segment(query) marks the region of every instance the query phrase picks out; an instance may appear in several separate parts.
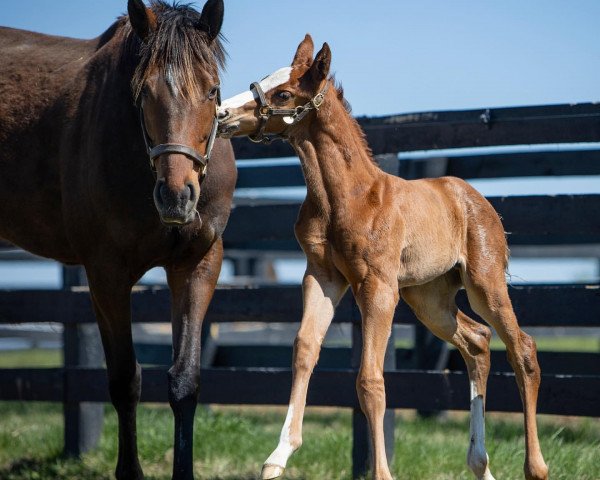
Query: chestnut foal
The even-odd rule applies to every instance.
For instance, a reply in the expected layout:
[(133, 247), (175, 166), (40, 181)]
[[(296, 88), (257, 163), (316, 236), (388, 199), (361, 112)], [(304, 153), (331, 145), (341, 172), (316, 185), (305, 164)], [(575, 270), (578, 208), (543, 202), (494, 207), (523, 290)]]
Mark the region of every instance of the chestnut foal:
[(382, 172), (374, 162), (360, 127), (346, 109), (341, 93), (328, 77), (331, 53), (326, 43), (313, 61), (313, 42), (308, 34), (298, 47), (291, 67), (280, 69), (247, 91), (225, 101), (219, 111), (221, 135), (228, 137), (248, 135), (255, 141), (265, 140), (268, 134), (283, 137), (293, 145), (300, 158), (308, 190), (294, 230), (307, 259), (307, 269), (303, 280), (304, 314), (294, 347), (293, 380), (289, 409), (277, 448), (263, 465), (262, 479), (273, 479), (282, 476), (289, 456), (302, 445), (301, 431), (309, 378), (318, 358), (320, 347), (339, 300), (350, 285), (362, 315), (363, 351), (357, 382), (358, 399), (369, 423), (373, 447), (373, 479), (391, 479), (384, 448), (383, 419), (386, 405), (383, 372), (384, 355), (394, 313), (400, 294), (419, 318), (436, 336), (457, 346), (467, 365), (471, 388), (471, 421), (467, 463), (478, 479), (493, 480), (484, 443), (484, 405), (490, 362), (489, 351), (490, 329), (466, 316), (454, 303), (458, 289), (466, 288), (471, 307), (496, 330), (508, 349), (508, 358), (514, 370), (524, 407), (526, 444), (525, 478), (540, 480), (549, 476), (539, 445), (536, 422), (536, 407), (540, 377), (535, 341), (519, 328), (507, 291), (505, 276), (508, 252), (503, 225), (491, 205), (465, 181), (450, 177), (409, 181)]

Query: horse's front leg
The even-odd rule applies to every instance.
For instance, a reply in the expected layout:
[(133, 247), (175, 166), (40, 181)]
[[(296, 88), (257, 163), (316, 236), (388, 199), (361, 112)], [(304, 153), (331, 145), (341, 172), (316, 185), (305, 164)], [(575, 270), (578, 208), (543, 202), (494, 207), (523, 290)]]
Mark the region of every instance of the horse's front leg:
[(117, 480), (140, 480), (144, 478), (138, 459), (136, 425), (136, 409), (139, 401), (141, 388), (141, 369), (136, 360), (132, 339), (130, 299), (132, 284), (129, 274), (118, 268), (111, 268), (104, 255), (99, 261), (90, 262), (90, 265), (99, 265), (103, 267), (94, 267), (86, 266), (92, 300), (100, 330), (107, 366), (110, 398), (118, 416), (118, 459), (115, 474)]
[(172, 297), (172, 316), (174, 363), (168, 373), (169, 389), (169, 401), (175, 418), (173, 479), (182, 480), (193, 479), (193, 423), (199, 392), (201, 329), (204, 317), (216, 286), (221, 267), (223, 253), (222, 240), (218, 239), (211, 247), (199, 263), (193, 266), (170, 265), (166, 268), (168, 281)]
[(262, 480), (278, 478), (283, 475), (288, 460), (292, 453), (299, 448), (302, 442), (302, 424), (309, 380), (314, 367), (318, 359), (321, 345), (334, 314), (334, 309), (347, 287), (346, 281), (332, 265), (314, 262), (309, 258), (306, 272), (303, 281), (303, 315), (301, 325), (295, 340), (292, 365), (293, 371), (293, 380), (288, 411), (281, 433), (278, 445), (265, 462), (262, 471)]

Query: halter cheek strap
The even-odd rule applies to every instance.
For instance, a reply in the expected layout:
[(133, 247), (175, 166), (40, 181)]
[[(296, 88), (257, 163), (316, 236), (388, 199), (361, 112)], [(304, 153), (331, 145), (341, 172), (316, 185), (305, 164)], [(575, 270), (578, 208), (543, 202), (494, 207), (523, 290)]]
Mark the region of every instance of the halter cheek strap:
[(215, 114), (209, 138), (207, 143), (205, 156), (193, 148), (182, 144), (172, 143), (161, 144), (154, 146), (149, 136), (145, 123), (143, 108), (140, 103), (139, 111), (140, 123), (142, 132), (152, 171), (156, 172), (155, 163), (155, 159), (165, 154), (174, 153), (182, 154), (192, 160), (199, 168), (202, 181), (206, 175), (206, 171), (211, 155), (218, 129), (217, 108), (221, 103), (220, 90), (220, 86), (217, 86), (217, 96), (215, 110)]
[[(291, 109), (280, 109), (274, 108), (267, 102), (265, 94), (258, 82), (254, 82), (250, 85), (250, 89), (257, 98), (259, 103), (258, 110), (260, 119), (260, 123), (256, 132), (248, 137), (252, 142), (268, 144), (277, 139), (287, 139), (286, 133), (290, 127), (301, 120), (312, 110), (318, 110), (324, 101), (329, 85), (328, 80), (322, 91), (305, 104)], [(268, 120), (273, 116), (278, 116), (289, 117), (289, 121), (284, 120), (289, 126), (280, 133), (268, 136), (264, 133)]]

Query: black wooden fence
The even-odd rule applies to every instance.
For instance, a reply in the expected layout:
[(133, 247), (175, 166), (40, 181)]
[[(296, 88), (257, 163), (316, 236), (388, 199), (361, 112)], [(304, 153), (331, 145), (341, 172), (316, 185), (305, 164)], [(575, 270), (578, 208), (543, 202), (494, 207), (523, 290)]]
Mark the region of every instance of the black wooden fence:
[[(426, 158), (398, 160), (398, 152), (484, 146), (600, 142), (600, 104), (579, 104), (411, 114), (359, 119), (378, 162), (384, 170), (408, 178), (453, 175), (468, 179), (506, 177), (580, 175), (600, 175), (600, 149), (573, 149), (481, 155), (443, 156), (433, 152)], [(61, 291), (0, 291), (0, 323), (57, 322), (65, 325), (65, 366), (57, 369), (0, 369), (0, 400), (55, 401), (65, 404), (67, 452), (76, 454), (90, 447), (99, 427), (92, 402), (108, 402), (107, 378), (101, 362), (101, 354), (92, 346), (88, 347), (86, 325), (95, 322), (86, 288), (66, 288)], [(489, 199), (502, 217), (512, 251), (525, 255), (600, 256), (600, 195), (579, 195), (496, 197)], [(385, 378), (389, 408), (412, 408), (425, 411), (469, 409), (468, 381), (462, 360), (453, 350), (440, 357), (440, 348), (420, 330), (415, 351), (388, 349)], [(231, 347), (218, 350), (212, 366), (202, 370), (201, 403), (287, 405), (291, 379), (291, 347)], [(348, 294), (338, 307), (334, 321), (353, 323), (352, 348), (325, 348), (309, 389), (308, 404), (354, 408), (355, 433), (354, 472), (358, 474), (366, 469), (367, 447), (364, 427), (355, 392), (356, 362), (360, 344), (359, 311)], [(600, 416), (600, 353), (539, 353), (543, 374), (539, 400), (539, 412), (552, 414)], [(600, 284), (544, 285), (511, 286), (510, 294), (520, 324), (525, 327), (600, 327)], [(299, 202), (242, 203), (233, 210), (225, 236), (226, 253), (232, 258), (258, 258), (266, 253), (298, 251), (292, 229), (299, 207)], [(302, 311), (300, 286), (219, 287), (207, 315), (208, 322), (299, 322)], [(521, 405), (513, 375), (504, 359), (493, 352), (487, 406), (490, 411), (521, 411)], [(299, 165), (269, 166), (240, 167), (238, 187), (283, 187), (304, 185)], [(169, 294), (165, 288), (138, 288), (132, 293), (134, 322), (164, 322), (170, 319)], [(234, 146), (238, 159), (283, 157), (294, 155), (288, 145), (280, 142), (267, 147), (235, 139)], [(167, 402), (165, 367), (144, 368), (142, 401)], [(394, 322), (417, 324), (406, 305), (399, 305)], [(459, 305), (477, 319), (460, 292)], [(427, 344), (435, 356), (424, 354)]]

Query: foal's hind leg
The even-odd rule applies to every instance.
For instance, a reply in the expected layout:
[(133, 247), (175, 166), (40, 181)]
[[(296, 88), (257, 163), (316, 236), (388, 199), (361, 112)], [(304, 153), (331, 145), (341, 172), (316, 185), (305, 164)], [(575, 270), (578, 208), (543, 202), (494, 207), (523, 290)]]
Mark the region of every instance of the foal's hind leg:
[(308, 265), (303, 281), (303, 314), (301, 326), (295, 339), (292, 365), (293, 371), (293, 379), (288, 412), (282, 429), (278, 446), (271, 454), (265, 462), (262, 470), (262, 479), (275, 479), (283, 475), (288, 460), (292, 453), (300, 447), (302, 442), (302, 423), (306, 400), (308, 386), (310, 377), (318, 358), (322, 342), (333, 317), (335, 307), (347, 288), (347, 283), (335, 268), (325, 259), (318, 262), (308, 256)]
[(424, 324), (438, 337), (456, 346), (466, 363), (471, 386), (471, 396), (470, 443), (466, 462), (479, 480), (494, 480), (489, 468), (489, 459), (485, 449), (485, 437), (484, 418), (486, 387), (490, 366), (490, 358), (489, 343), (491, 335), (489, 328), (474, 321), (457, 308), (454, 299), (461, 282), (457, 272), (453, 271), (426, 284), (402, 289), (402, 295), (419, 319)]
[(523, 404), (526, 446), (526, 455), (524, 469), (526, 480), (546, 480), (548, 476), (548, 468), (545, 463), (541, 451), (537, 432), (536, 415), (538, 392), (540, 381), (540, 370), (537, 359), (536, 345), (534, 339), (522, 331), (517, 322), (508, 293), (506, 284), (504, 262), (500, 261), (480, 269), (476, 262), (468, 263), (462, 275), (471, 307), (495, 329), (507, 348), (507, 355), (515, 374)]

